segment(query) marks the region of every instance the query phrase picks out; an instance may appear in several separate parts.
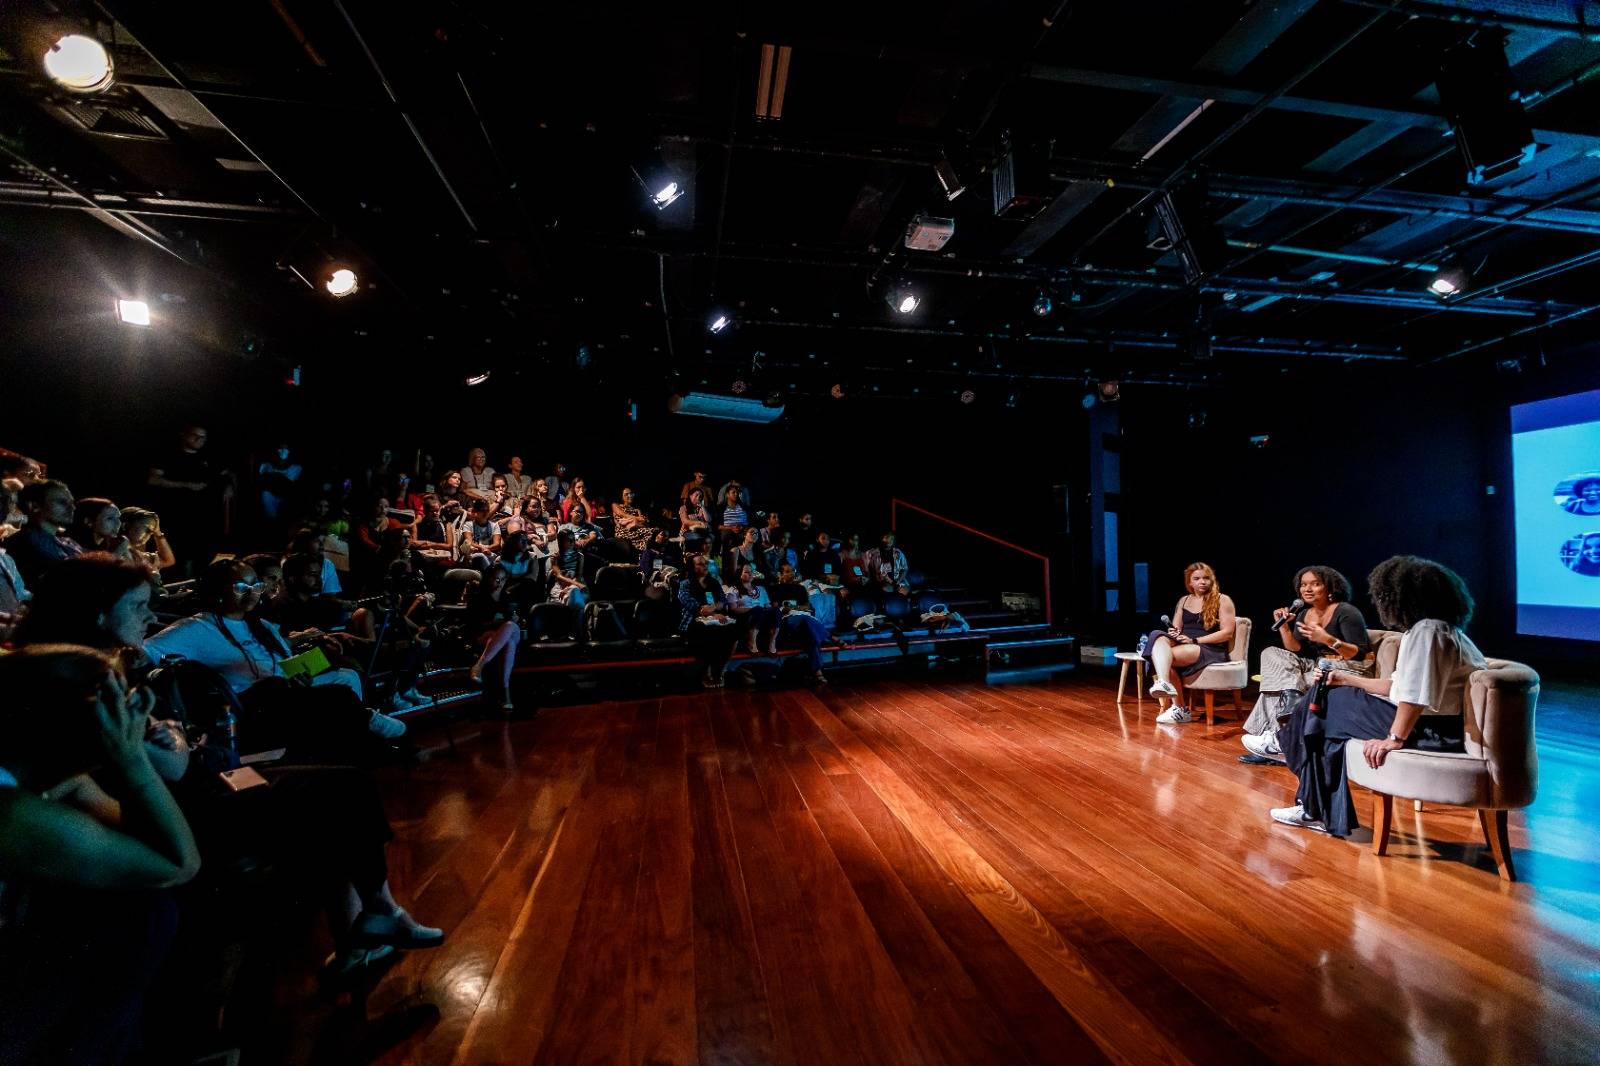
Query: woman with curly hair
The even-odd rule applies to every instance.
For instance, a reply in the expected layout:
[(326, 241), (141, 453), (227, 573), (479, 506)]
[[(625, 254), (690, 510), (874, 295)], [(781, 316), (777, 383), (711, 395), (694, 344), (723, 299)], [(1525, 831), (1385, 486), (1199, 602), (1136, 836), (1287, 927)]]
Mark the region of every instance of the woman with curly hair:
[(1343, 837), (1359, 826), (1345, 771), (1345, 758), (1348, 742), (1359, 742), (1358, 756), (1375, 768), (1382, 765), (1390, 751), (1417, 746), (1420, 733), (1432, 734), (1432, 750), (1463, 752), (1463, 708), (1469, 676), (1486, 665), (1485, 658), (1463, 630), (1473, 613), (1473, 599), (1459, 576), (1439, 563), (1411, 556), (1395, 556), (1378, 565), (1369, 576), (1369, 594), (1383, 624), (1403, 632), (1392, 678), (1374, 679), (1340, 671), (1312, 673), (1312, 684), (1325, 680), (1325, 705), (1313, 709), (1311, 695), (1301, 699), (1277, 739), (1289, 766), (1299, 778), (1295, 805), (1270, 811), (1275, 821)]
[(1275, 737), (1282, 717), (1287, 718), (1294, 700), (1309, 687), (1309, 678), (1320, 661), (1334, 661), (1335, 668), (1369, 676), (1374, 664), (1365, 658), (1370, 644), (1364, 617), (1350, 601), (1351, 589), (1346, 577), (1330, 566), (1302, 566), (1293, 581), (1299, 609), (1279, 608), (1273, 613), (1274, 627), (1283, 646), (1263, 648), (1261, 658), (1260, 694), (1246, 724), (1241, 742), (1253, 757), (1244, 761), (1283, 761)]
[(1156, 679), (1150, 691), (1160, 702), (1164, 697), (1173, 701), (1155, 718), (1159, 724), (1183, 724), (1193, 721), (1192, 713), (1176, 701), (1177, 692), (1173, 671), (1183, 678), (1192, 677), (1209, 665), (1227, 661), (1235, 629), (1236, 616), (1233, 601), (1221, 592), (1213, 568), (1202, 562), (1194, 562), (1184, 570), (1185, 594), (1174, 608), (1170, 628), (1150, 633), (1145, 653)]

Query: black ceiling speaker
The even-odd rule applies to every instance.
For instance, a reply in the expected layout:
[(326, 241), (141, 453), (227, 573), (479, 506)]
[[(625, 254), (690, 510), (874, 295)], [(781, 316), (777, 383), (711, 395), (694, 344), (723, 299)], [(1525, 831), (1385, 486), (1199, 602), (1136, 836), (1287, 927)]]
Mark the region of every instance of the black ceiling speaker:
[(1538, 147), (1518, 90), (1514, 86), (1505, 53), (1503, 33), (1480, 32), (1446, 52), (1439, 71), (1437, 87), (1443, 109), (1454, 130), (1457, 147), (1466, 168), (1467, 183), (1474, 186), (1516, 169), (1532, 159)]

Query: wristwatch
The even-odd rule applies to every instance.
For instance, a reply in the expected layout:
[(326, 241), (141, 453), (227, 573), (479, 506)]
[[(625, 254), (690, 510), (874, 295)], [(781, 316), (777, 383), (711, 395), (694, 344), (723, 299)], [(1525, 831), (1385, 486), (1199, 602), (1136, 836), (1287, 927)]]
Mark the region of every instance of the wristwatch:
[(1386, 735), (1385, 739), (1391, 741), (1403, 744), (1406, 739), (1391, 732)]

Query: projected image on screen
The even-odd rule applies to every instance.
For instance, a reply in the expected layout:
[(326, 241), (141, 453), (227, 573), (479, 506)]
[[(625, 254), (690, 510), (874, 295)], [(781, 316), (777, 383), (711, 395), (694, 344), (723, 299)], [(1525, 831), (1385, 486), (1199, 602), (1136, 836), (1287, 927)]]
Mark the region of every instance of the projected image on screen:
[(1600, 389), (1511, 408), (1516, 550), (1517, 628), (1523, 634), (1600, 640)]

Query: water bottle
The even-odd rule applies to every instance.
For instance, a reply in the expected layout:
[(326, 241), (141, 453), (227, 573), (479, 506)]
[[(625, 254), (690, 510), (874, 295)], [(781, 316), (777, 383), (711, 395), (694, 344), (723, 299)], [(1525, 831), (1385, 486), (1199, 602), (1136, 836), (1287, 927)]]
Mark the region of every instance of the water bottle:
[(1148, 643), (1148, 634), (1140, 636), (1137, 649), (1137, 653), (1141, 658), (1145, 654)]
[(228, 761), (230, 769), (236, 769), (240, 766), (238, 748), (238, 730), (237, 717), (231, 707), (226, 707), (224, 711), (226, 732), (228, 737)]

